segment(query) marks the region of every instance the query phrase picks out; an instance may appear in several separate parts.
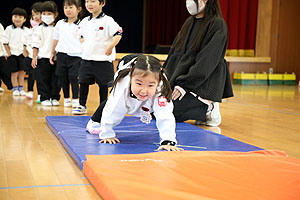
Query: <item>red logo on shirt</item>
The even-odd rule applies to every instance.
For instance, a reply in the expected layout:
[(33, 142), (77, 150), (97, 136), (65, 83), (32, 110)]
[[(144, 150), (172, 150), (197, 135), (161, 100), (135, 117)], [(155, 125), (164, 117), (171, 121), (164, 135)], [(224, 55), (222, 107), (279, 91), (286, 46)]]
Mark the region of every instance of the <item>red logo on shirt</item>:
[(158, 97), (158, 104), (161, 108), (162, 107), (167, 105), (167, 98), (166, 100), (165, 96), (160, 96), (162, 97)]
[(104, 30), (104, 27), (99, 27), (99, 30)]

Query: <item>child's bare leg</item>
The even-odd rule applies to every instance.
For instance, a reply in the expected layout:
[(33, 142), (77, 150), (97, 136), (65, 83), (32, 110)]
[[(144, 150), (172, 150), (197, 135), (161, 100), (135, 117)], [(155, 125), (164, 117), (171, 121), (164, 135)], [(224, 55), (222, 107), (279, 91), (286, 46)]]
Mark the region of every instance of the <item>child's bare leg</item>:
[(24, 84), (24, 74), (25, 74), (23, 70), (19, 71), (18, 72), (18, 80), (19, 86), (23, 86)]
[(11, 75), (11, 80), (13, 87), (17, 87), (18, 85), (18, 72), (12, 72)]

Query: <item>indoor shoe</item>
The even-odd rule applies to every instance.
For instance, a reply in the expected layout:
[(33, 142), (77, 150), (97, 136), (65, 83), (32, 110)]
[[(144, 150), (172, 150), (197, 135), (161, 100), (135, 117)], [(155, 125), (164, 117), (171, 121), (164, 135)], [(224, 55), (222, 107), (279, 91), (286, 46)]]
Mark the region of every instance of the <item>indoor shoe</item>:
[(79, 105), (79, 106), (72, 110), (72, 114), (76, 115), (80, 115), (88, 113), (87, 112), (87, 110), (85, 106)]
[(79, 106), (80, 104), (79, 103), (79, 99), (72, 99), (72, 107), (75, 108)]
[(55, 106), (59, 106), (60, 104), (58, 100), (54, 99), (52, 101), (52, 105)]
[(206, 117), (206, 125), (209, 126), (217, 127), (218, 126), (221, 124), (221, 116), (219, 107), (219, 103), (218, 102), (214, 102), (213, 105), (213, 109), (211, 111), (207, 112)]
[(90, 119), (86, 127), (86, 130), (91, 134), (99, 134), (101, 131), (100, 126), (102, 125), (98, 122), (96, 122), (91, 119)]
[(44, 106), (52, 106), (52, 104), (50, 100), (45, 100), (41, 102), (41, 105)]
[(14, 96), (20, 96), (20, 94), (19, 90), (14, 90), (12, 94)]
[(26, 98), (31, 99), (33, 99), (33, 91), (30, 91), (26, 94)]
[(70, 98), (66, 98), (65, 100), (64, 98), (64, 107), (71, 107), (72, 105), (71, 99)]

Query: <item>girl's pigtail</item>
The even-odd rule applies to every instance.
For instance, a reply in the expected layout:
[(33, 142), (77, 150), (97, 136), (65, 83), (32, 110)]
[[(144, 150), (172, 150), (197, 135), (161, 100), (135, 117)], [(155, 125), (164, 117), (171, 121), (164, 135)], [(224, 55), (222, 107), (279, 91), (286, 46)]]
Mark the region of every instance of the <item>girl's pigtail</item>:
[(160, 79), (162, 80), (163, 84), (161, 88), (161, 95), (164, 96), (166, 97), (164, 98), (166, 98), (168, 102), (170, 102), (172, 97), (172, 90), (168, 80), (167, 79), (165, 72), (163, 68), (161, 68), (160, 73)]
[(129, 74), (129, 73), (131, 69), (132, 68), (125, 68), (127, 69), (120, 70), (118, 74), (118, 75), (114, 81), (113, 85), (113, 89), (114, 89), (119, 81)]

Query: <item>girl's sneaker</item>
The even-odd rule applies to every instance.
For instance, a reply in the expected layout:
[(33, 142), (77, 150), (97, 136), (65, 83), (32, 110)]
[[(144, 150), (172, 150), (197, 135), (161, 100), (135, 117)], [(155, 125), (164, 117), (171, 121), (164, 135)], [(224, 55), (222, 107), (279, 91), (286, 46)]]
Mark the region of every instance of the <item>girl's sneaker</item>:
[(86, 127), (86, 130), (91, 134), (98, 134), (101, 132), (100, 125), (102, 125), (98, 122), (96, 122), (91, 119), (90, 119)]
[(26, 98), (31, 99), (33, 99), (33, 91), (30, 91), (26, 94)]
[(64, 98), (64, 107), (71, 107), (72, 105), (71, 99), (70, 98), (66, 98), (65, 100)]
[(41, 95), (38, 95), (36, 102), (38, 104), (40, 104), (41, 103), (40, 98)]
[(72, 107), (75, 108), (79, 106), (80, 104), (79, 103), (79, 99), (73, 99), (72, 102)]
[(41, 102), (41, 105), (44, 106), (52, 106), (52, 104), (50, 100), (45, 100)]
[(52, 101), (52, 105), (55, 106), (59, 106), (60, 104), (58, 100), (54, 99)]
[(76, 115), (80, 115), (88, 113), (87, 112), (87, 110), (85, 106), (79, 105), (79, 106), (72, 110), (72, 114)]
[(26, 92), (23, 90), (20, 91), (20, 96), (26, 96)]
[(20, 94), (19, 90), (14, 90), (12, 94), (14, 96), (20, 96)]
[(4, 92), (4, 90), (1, 86), (0, 88), (0, 92)]

